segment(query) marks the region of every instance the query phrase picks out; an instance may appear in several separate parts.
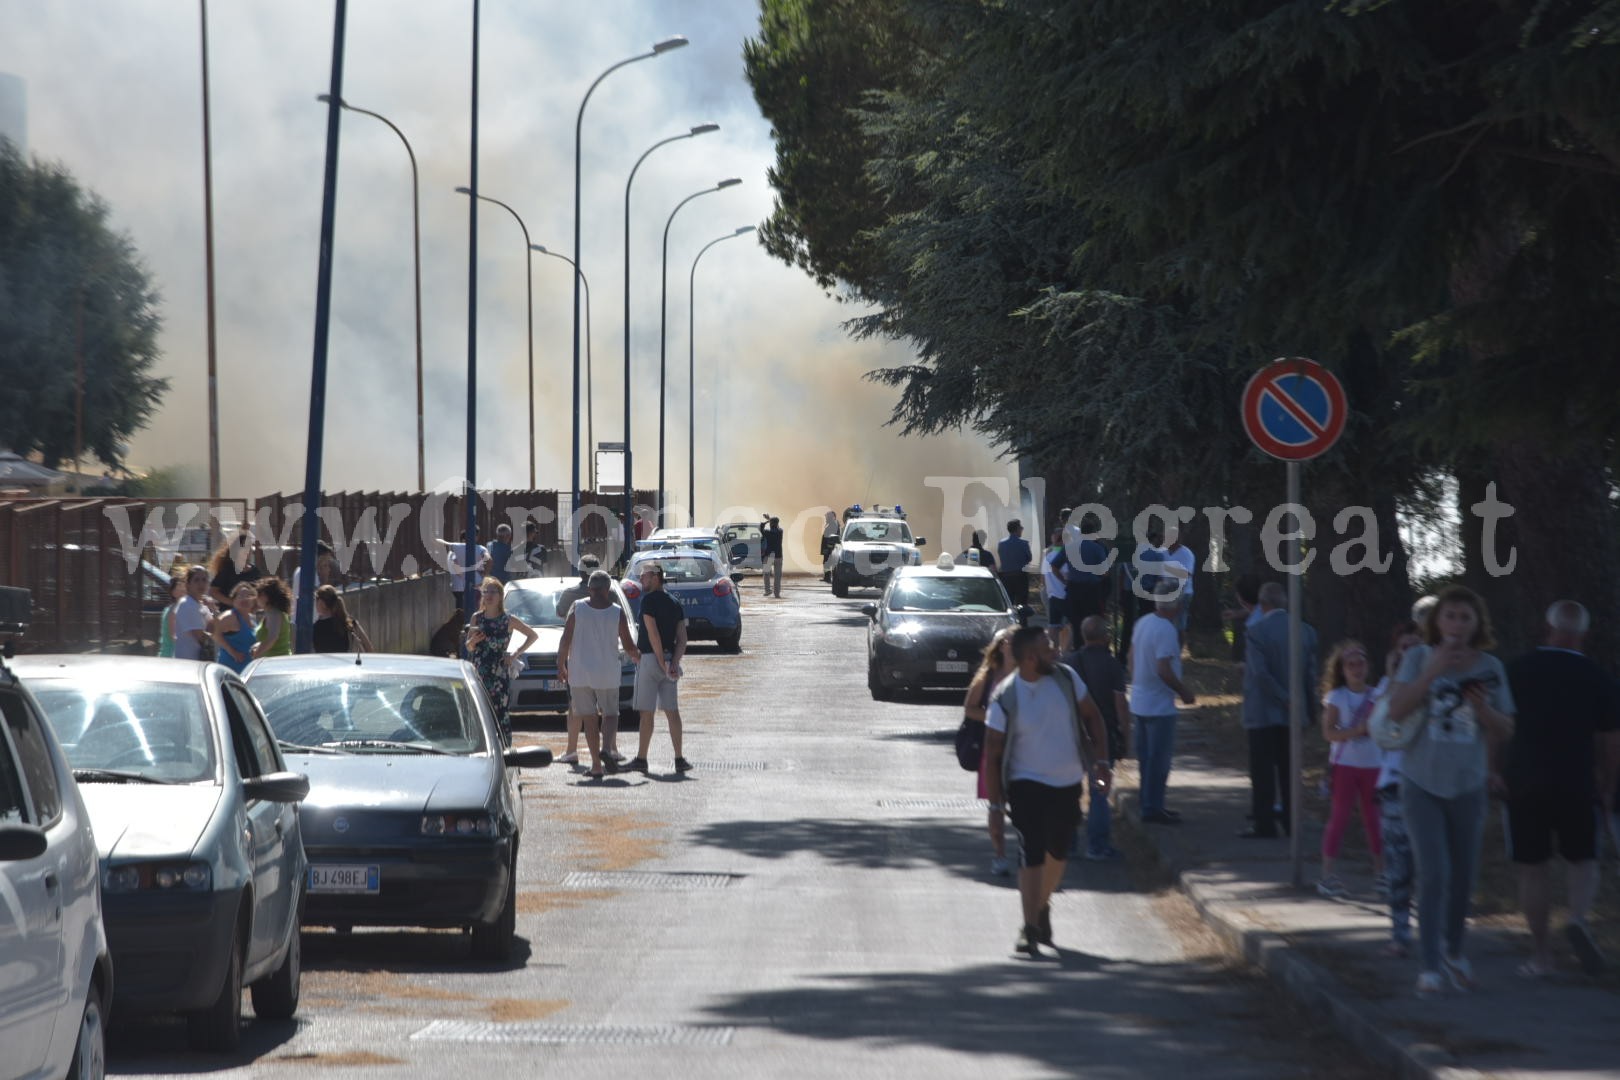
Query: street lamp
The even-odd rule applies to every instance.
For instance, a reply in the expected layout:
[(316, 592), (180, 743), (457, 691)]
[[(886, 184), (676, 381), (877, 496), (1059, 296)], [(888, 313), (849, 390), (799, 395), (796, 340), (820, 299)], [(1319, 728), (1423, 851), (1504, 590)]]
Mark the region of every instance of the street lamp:
[[(572, 267), (584, 288), (585, 307), (586, 389), (586, 444), (594, 448), (593, 409), (593, 377), (591, 315), (591, 300), (588, 280), (572, 259), (538, 244), (531, 244), (529, 250), (560, 259)], [(594, 456), (593, 455), (589, 487), (595, 492)]]
[[(631, 63), (652, 58), (689, 44), (684, 36), (676, 35), (654, 43), (648, 52), (636, 55), (615, 63), (600, 74), (591, 84), (581, 102), (576, 119), (574, 193), (574, 241), (573, 262), (577, 269), (581, 264), (581, 140), (584, 111), (594, 90), (612, 72)], [(577, 506), (580, 488), (580, 307), (581, 289), (579, 275), (576, 274), (573, 298), (571, 494), (570, 517), (577, 522)], [(629, 459), (626, 453), (626, 489), (630, 488), (628, 471)], [(571, 535), (575, 550), (577, 554), (577, 538)]]
[(694, 258), (689, 276), (689, 392), (688, 440), (689, 525), (696, 527), (695, 479), (695, 400), (696, 396), (695, 367), (695, 274), (699, 261), (708, 250), (717, 244), (754, 232), (755, 226), (747, 225), (735, 229), (733, 233), (721, 236), (708, 242)]
[[(219, 500), (221, 483), (219, 449), (214, 246), (212, 169), (211, 164), (211, 126), (209, 48), (207, 0), (199, 0), (201, 55), (204, 188), (206, 343), (209, 485), (209, 496), (216, 504)], [(339, 12), (340, 25), (346, 12)]]
[[(532, 246), (526, 225), (514, 209), (500, 200), (478, 193), (475, 198), (496, 205), (506, 210), (517, 222), (523, 235), (525, 251), (528, 338), (529, 466), (529, 491), (536, 489), (535, 416), (533, 379), (534, 375), (532, 289), (532, 258), (529, 253)], [(470, 196), (475, 194), (468, 187), (462, 186), (455, 189), (457, 193)]]
[(691, 194), (677, 204), (667, 219), (663, 235), (661, 274), (661, 292), (659, 386), (659, 422), (658, 487), (657, 492), (659, 521), (663, 519), (665, 485), (666, 380), (667, 280), (667, 256), (669, 231), (675, 217), (681, 208), (696, 198), (742, 184), (741, 178), (730, 178), (719, 181), (715, 186)]
[(634, 551), (634, 524), (632, 468), (631, 394), (632, 380), (631, 357), (630, 276), (631, 257), (630, 246), (630, 204), (633, 181), (642, 163), (657, 149), (674, 142), (719, 130), (719, 124), (705, 123), (693, 127), (686, 133), (669, 137), (654, 143), (638, 159), (630, 172), (625, 188), (624, 235), (624, 397), (623, 407), (624, 449), (623, 454), (624, 476), (623, 506), (624, 510), (625, 551)]
[[(415, 317), (415, 372), (417, 407), (417, 491), (425, 491), (425, 453), (421, 272), (420, 245), (419, 183), (417, 162), (411, 145), (402, 131), (392, 122), (378, 113), (351, 105), (339, 99), (340, 108), (375, 118), (385, 124), (399, 137), (405, 148), (409, 159), (412, 176), (413, 258)], [(327, 93), (316, 97), (319, 102), (329, 103), (331, 99)]]

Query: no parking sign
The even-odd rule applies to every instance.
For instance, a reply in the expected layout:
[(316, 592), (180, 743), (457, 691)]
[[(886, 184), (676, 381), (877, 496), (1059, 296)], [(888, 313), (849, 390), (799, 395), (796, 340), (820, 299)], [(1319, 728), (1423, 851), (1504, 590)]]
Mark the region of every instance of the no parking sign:
[(1319, 455), (1334, 445), (1344, 429), (1347, 415), (1346, 399), (1340, 380), (1320, 365), (1306, 358), (1282, 358), (1265, 367), (1249, 380), (1242, 397), (1242, 420), (1251, 440), (1265, 453), (1288, 462), (1306, 461)]

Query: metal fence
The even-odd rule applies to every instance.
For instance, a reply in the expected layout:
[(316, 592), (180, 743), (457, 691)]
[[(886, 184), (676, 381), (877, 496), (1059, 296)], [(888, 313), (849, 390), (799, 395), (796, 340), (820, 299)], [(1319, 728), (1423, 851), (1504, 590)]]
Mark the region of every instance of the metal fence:
[[(0, 498), (0, 584), (31, 590), (31, 622), (22, 647), (42, 651), (155, 647), (159, 615), (169, 602), (170, 570), (179, 564), (207, 562), (214, 547), (245, 524), (254, 528), (264, 569), (289, 579), (297, 566), (303, 513), (301, 496), (276, 494), (253, 500), (225, 499), (211, 505), (201, 500), (62, 497)], [(449, 543), (460, 540), (466, 521), (462, 496), (433, 493), (339, 492), (323, 496), (320, 536), (333, 547), (343, 579), (351, 582), (406, 578), (442, 571)], [(556, 491), (481, 491), (476, 509), (480, 541), (488, 543), (497, 524), (512, 524), (515, 547), (524, 543), (524, 524), (531, 519), (538, 524), (538, 538), (552, 554), (552, 572), (565, 573)], [(589, 513), (581, 519), (582, 550), (607, 558), (619, 549), (605, 513)], [(599, 505), (616, 518), (623, 496), (582, 493), (581, 507)], [(636, 504), (652, 504), (651, 492), (637, 492)]]

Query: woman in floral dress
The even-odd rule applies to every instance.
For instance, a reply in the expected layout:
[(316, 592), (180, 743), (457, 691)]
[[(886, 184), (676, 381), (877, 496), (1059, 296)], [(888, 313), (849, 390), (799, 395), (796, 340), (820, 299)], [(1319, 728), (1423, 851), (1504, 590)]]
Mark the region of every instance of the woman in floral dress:
[[(535, 642), (537, 634), (519, 619), (504, 610), (504, 586), (496, 579), (490, 576), (480, 586), (480, 606), (469, 619), (466, 641), (470, 660), (476, 668), (496, 717), (503, 745), (511, 746), (511, 729), (508, 706), (511, 674), (522, 665), (522, 656)], [(512, 656), (508, 656), (508, 645), (513, 632), (522, 635), (523, 642)]]

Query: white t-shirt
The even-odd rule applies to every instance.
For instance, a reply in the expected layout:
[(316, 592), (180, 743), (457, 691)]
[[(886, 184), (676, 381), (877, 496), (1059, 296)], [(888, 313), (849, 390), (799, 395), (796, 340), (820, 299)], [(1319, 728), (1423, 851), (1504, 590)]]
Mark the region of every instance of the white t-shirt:
[(1195, 554), (1185, 545), (1180, 545), (1175, 550), (1166, 550), (1167, 562), (1178, 564), (1186, 570), (1186, 575), (1176, 575), (1182, 583), (1183, 597), (1188, 599), (1192, 596), (1194, 589), (1193, 579), (1196, 569), (1197, 562)]
[[(1382, 750), (1380, 756), (1380, 773), (1375, 786), (1380, 788), (1399, 783), (1403, 751), (1398, 749)], [(1390, 693), (1392, 686), (1391, 676), (1386, 674), (1374, 689), (1375, 699), (1382, 699)]]
[(208, 619), (207, 614), (201, 603), (194, 597), (187, 595), (176, 606), (173, 621), (175, 644), (174, 650), (175, 658), (195, 661), (200, 659), (201, 646), (190, 632), (194, 630), (206, 632)]
[(472, 567), (464, 566), (460, 560), (470, 545), (459, 542), (448, 546), (448, 569), (452, 577), (452, 592), (461, 592), (466, 578), (462, 576), (470, 571), (470, 588), (477, 589), (481, 584), (483, 575), (478, 568), (486, 564), (489, 558), (488, 548), (481, 544), (473, 546)]
[[(1343, 729), (1354, 727), (1359, 717), (1362, 722), (1369, 717), (1378, 696), (1377, 689), (1370, 687), (1359, 694), (1353, 692), (1347, 687), (1335, 687), (1322, 698), (1323, 706), (1334, 706), (1338, 711), (1338, 728)], [(1381, 751), (1369, 736), (1363, 736), (1352, 740), (1332, 743), (1330, 751), (1330, 764), (1350, 767), (1378, 769), (1382, 764)]]
[[(1043, 677), (1032, 683), (1015, 674), (1010, 691), (1017, 695), (1017, 731), (1012, 743), (1007, 775), (1009, 780), (1030, 780), (1054, 787), (1067, 787), (1081, 784), (1086, 776), (1075, 741), (1067, 695), (1055, 679), (1067, 676), (1060, 671), (1053, 676)], [(1007, 717), (999, 702), (992, 702), (985, 721), (990, 729), (1006, 733)], [(1083, 681), (1075, 680), (1077, 701), (1087, 696)]]
[(1047, 595), (1052, 598), (1059, 599), (1066, 599), (1066, 584), (1053, 567), (1053, 562), (1061, 552), (1061, 548), (1046, 554), (1042, 559), (1042, 571)]
[(1180, 638), (1174, 622), (1156, 613), (1136, 619), (1132, 635), (1130, 704), (1131, 712), (1137, 716), (1166, 716), (1176, 713), (1177, 694), (1159, 676), (1156, 665), (1160, 659), (1169, 659), (1174, 674), (1179, 682), (1182, 672)]

